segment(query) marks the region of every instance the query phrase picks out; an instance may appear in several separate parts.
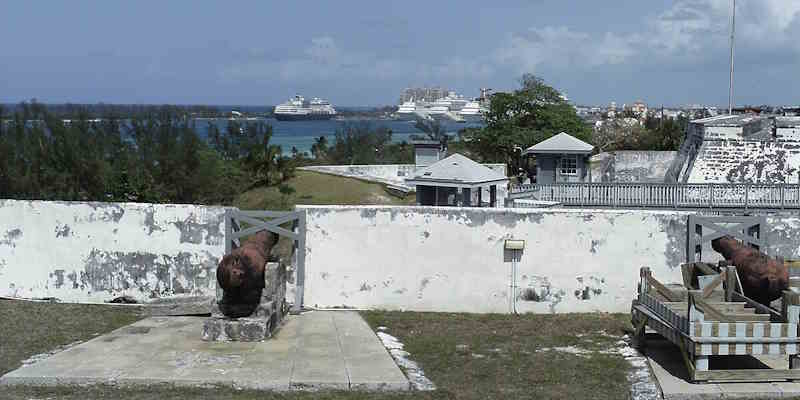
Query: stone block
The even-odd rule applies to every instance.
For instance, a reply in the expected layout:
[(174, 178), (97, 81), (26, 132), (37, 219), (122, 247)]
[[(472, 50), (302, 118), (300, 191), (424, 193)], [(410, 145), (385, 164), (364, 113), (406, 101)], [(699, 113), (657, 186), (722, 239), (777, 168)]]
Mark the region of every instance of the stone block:
[(245, 342), (262, 341), (270, 336), (270, 320), (266, 318), (238, 318), (216, 317), (211, 316), (204, 322), (202, 339), (205, 341), (240, 341)]
[(261, 294), (260, 302), (251, 315), (243, 318), (230, 318), (223, 315), (219, 308), (218, 302), (223, 295), (218, 292), (218, 298), (212, 301), (210, 307), (212, 316), (204, 322), (202, 337), (204, 341), (259, 341), (269, 338), (274, 330), (280, 325), (286, 310), (285, 298), (286, 292), (286, 282), (285, 265), (278, 263), (268, 263), (265, 267), (265, 286)]

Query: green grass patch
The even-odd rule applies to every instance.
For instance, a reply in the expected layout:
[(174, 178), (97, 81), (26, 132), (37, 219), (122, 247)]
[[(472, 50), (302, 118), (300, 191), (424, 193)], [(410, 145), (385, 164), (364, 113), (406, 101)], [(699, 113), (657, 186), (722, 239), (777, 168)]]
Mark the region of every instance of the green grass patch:
[(22, 361), (34, 355), (50, 351), (58, 347), (78, 341), (85, 341), (120, 327), (134, 322), (142, 318), (139, 312), (133, 308), (120, 306), (65, 304), (7, 300), (0, 300), (0, 371), (0, 375), (19, 367)]
[(296, 191), (287, 197), (281, 194), (277, 186), (261, 187), (250, 190), (242, 194), (235, 200), (234, 205), (241, 209), (267, 209), (271, 210), (292, 209), (295, 204), (318, 205), (413, 205), (415, 201), (415, 195), (408, 195), (403, 198), (390, 195), (382, 184), (364, 181), (356, 179), (308, 171), (296, 170), (296, 176), (285, 183)]
[(545, 351), (546, 348), (574, 346), (585, 350), (606, 350), (613, 347), (626, 328), (626, 316), (613, 314), (524, 315), (419, 313), (401, 312), (366, 312), (362, 314), (374, 329), (381, 325), (388, 328), (386, 332), (400, 339), (413, 360), (418, 362), (427, 375), (437, 386), (436, 396), (447, 398), (470, 399), (504, 398), (513, 399), (621, 399), (630, 397), (630, 388), (626, 376), (630, 366), (620, 355), (611, 354), (576, 355), (561, 351)]

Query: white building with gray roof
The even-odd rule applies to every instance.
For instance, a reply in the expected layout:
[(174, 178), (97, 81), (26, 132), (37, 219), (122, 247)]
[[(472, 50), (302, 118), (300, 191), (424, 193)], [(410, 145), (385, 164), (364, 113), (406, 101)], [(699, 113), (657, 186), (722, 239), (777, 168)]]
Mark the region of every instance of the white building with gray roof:
[(562, 132), (530, 147), (523, 152), (523, 156), (536, 156), (536, 183), (544, 184), (568, 182), (591, 182), (591, 177), (588, 159), (593, 150), (594, 146), (564, 132)]
[(406, 179), (407, 185), (416, 187), (417, 205), (440, 206), (491, 207), (500, 207), (504, 205), (505, 195), (507, 191), (508, 178), (503, 174), (476, 162), (460, 154), (454, 154), (417, 171), (413, 177)]

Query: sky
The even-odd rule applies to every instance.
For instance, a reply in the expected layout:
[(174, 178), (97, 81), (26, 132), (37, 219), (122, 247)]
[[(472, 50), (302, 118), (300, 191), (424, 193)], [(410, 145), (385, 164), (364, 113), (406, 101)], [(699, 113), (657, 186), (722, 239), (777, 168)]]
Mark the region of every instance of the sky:
[[(138, 1), (59, 1), (3, 0), (0, 4), (0, 102), (13, 103), (34, 98), (41, 102), (182, 104), (275, 105), (296, 94), (324, 98), (339, 106), (371, 106), (396, 104), (403, 89), (410, 86), (443, 86), (469, 97), (478, 96), (481, 86), (504, 92), (515, 89), (523, 72), (535, 74), (579, 104), (629, 103), (642, 99), (651, 106), (699, 104), (727, 105), (728, 95), (731, 0), (617, 0), (379, 1), (210, 1), (204, 0)], [(800, 104), (800, 0), (738, 0), (736, 14), (735, 77), (735, 104)]]

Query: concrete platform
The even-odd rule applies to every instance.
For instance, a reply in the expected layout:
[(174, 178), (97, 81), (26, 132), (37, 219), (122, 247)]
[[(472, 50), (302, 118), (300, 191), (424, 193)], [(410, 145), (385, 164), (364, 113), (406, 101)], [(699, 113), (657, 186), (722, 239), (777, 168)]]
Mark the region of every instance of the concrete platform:
[[(790, 382), (755, 383), (700, 383), (696, 384), (688, 382), (688, 374), (678, 347), (656, 334), (648, 334), (646, 354), (651, 368), (662, 391), (664, 400), (705, 399), (726, 399), (733, 398), (760, 399), (793, 398), (800, 397), (800, 383)], [(771, 368), (784, 369), (788, 368), (788, 356), (764, 356), (754, 357), (742, 356), (736, 360), (736, 365), (725, 365), (726, 357), (713, 358), (709, 361), (711, 369), (738, 368)]]
[(201, 336), (204, 317), (150, 317), (11, 372), (0, 378), (0, 384), (52, 385), (101, 383), (128, 386), (155, 384), (170, 384), (178, 386), (224, 386), (261, 390), (331, 389), (356, 390), (409, 390), (409, 382), (365, 321), (355, 312), (338, 311), (318, 312), (286, 317), (286, 321), (274, 337), (263, 342), (202, 342)]

